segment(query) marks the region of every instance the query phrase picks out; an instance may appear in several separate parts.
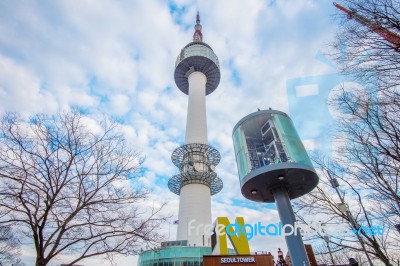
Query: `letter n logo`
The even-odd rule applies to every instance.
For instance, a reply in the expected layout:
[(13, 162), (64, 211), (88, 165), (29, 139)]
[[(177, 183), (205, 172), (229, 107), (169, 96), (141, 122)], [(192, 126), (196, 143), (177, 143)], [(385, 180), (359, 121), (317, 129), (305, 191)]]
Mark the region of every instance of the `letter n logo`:
[(228, 232), (228, 236), (230, 241), (234, 248), (237, 254), (242, 255), (249, 255), (250, 251), (249, 244), (247, 239), (246, 234), (241, 231), (245, 223), (243, 217), (237, 217), (235, 220), (235, 224), (231, 224), (227, 217), (218, 217), (216, 220), (214, 230), (214, 235), (212, 237), (214, 243), (212, 243), (213, 254), (228, 255), (228, 250), (227, 237), (226, 232)]

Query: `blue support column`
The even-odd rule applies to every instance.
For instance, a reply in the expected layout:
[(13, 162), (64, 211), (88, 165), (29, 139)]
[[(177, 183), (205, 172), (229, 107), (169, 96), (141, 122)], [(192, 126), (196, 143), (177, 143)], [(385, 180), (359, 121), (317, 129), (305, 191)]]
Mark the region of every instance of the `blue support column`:
[[(287, 189), (282, 187), (273, 190), (273, 194), (276, 204), (279, 215), (283, 226), (289, 224), (293, 226), (292, 228), (295, 228), (295, 218), (294, 214), (287, 191)], [(301, 237), (300, 230), (297, 230), (296, 234), (294, 233), (285, 237), (286, 241), (289, 251), (290, 256), (293, 266), (310, 266), (310, 265), (303, 242)], [(291, 228), (286, 228), (285, 232), (290, 232)]]

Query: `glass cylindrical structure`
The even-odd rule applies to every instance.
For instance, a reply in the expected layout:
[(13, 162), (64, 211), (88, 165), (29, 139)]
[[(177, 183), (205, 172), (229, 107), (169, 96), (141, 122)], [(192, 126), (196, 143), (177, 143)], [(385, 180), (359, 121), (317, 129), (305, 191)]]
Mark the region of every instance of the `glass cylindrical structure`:
[(233, 133), (233, 139), (238, 170), (242, 193), (247, 198), (251, 200), (263, 202), (274, 202), (272, 190), (279, 187), (283, 187), (287, 188), (289, 196), (292, 199), (303, 195), (311, 191), (318, 183), (318, 178), (312, 164), (289, 116), (282, 112), (274, 110), (264, 110), (250, 114), (239, 121), (234, 128)]

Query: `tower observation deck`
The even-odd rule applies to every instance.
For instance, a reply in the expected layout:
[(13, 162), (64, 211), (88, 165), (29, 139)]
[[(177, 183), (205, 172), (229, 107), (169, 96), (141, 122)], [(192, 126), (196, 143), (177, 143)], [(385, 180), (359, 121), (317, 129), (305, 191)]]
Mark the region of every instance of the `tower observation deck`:
[(196, 230), (188, 230), (201, 224), (205, 225), (211, 223), (211, 196), (221, 191), (223, 184), (215, 171), (215, 166), (220, 162), (220, 154), (215, 148), (208, 145), (205, 96), (213, 92), (217, 87), (220, 81), (220, 68), (218, 59), (211, 47), (203, 41), (202, 29), (199, 14), (197, 14), (195, 29), (193, 40), (182, 49), (176, 60), (174, 77), (177, 87), (184, 93), (188, 95), (188, 108), (186, 130), (185, 144), (174, 151), (171, 157), (173, 163), (179, 169), (179, 173), (171, 178), (168, 183), (168, 187), (173, 193), (180, 195), (178, 228), (177, 233), (177, 240), (187, 240), (189, 245), (198, 246), (210, 246), (210, 236), (196, 234)]

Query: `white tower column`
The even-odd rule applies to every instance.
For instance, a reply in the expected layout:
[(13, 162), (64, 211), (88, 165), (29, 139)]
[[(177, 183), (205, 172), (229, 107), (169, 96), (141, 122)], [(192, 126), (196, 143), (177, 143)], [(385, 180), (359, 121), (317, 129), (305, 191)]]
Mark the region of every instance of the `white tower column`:
[[(210, 235), (204, 235), (204, 226), (211, 224), (211, 201), (210, 188), (202, 184), (189, 184), (182, 187), (181, 190), (179, 206), (179, 221), (177, 235), (177, 240), (188, 240), (188, 244), (199, 246), (210, 246)], [(200, 228), (197, 232), (195, 228)]]
[[(209, 236), (203, 234), (205, 225), (211, 224), (211, 195), (209, 186), (201, 184), (189, 184), (182, 187), (180, 192), (179, 215), (179, 221), (177, 233), (177, 240), (188, 240), (189, 245), (206, 246), (210, 245), (209, 240)], [(207, 78), (202, 72), (192, 72), (188, 78), (189, 87), (188, 96), (189, 94), (186, 132), (185, 144), (198, 143), (207, 144), (207, 131), (206, 108), (206, 103), (205, 99), (206, 93), (206, 86)], [(196, 228), (199, 228), (196, 233)]]
[(194, 143), (198, 143), (207, 144), (207, 130), (206, 107), (206, 85), (207, 79), (205, 75), (201, 72), (196, 71), (190, 74), (188, 78), (189, 87), (188, 92), (189, 99), (188, 100), (188, 108), (186, 130), (185, 144)]

